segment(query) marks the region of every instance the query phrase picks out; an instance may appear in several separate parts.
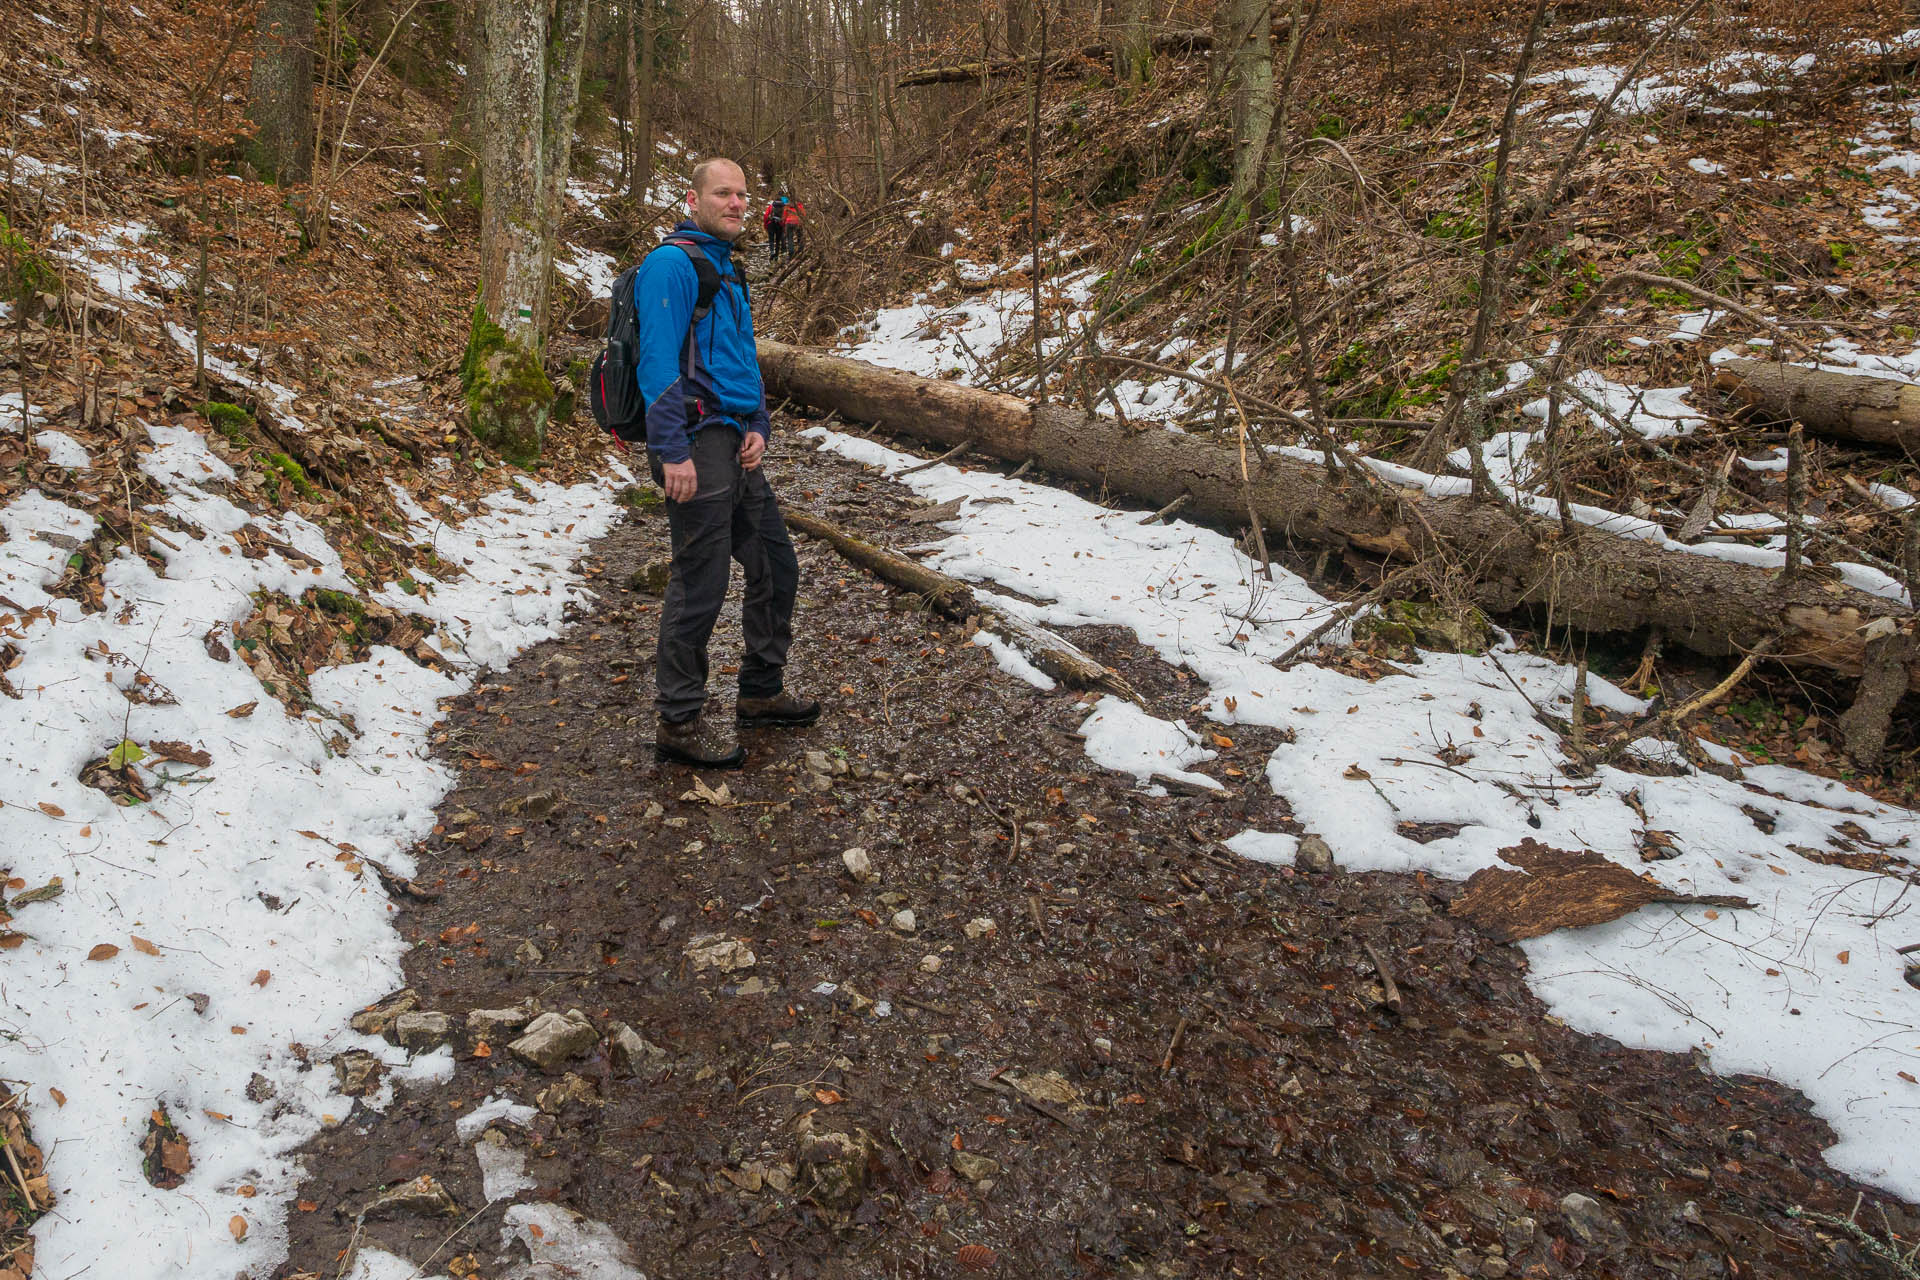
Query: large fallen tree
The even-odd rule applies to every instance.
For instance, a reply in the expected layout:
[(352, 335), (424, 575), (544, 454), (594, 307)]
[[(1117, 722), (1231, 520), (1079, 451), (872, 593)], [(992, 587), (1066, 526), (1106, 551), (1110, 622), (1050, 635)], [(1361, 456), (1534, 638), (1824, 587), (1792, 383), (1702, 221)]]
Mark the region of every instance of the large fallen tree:
[[(964, 83), (1028, 72), (1038, 60), (1038, 55), (916, 68), (897, 77), (895, 88), (904, 88), (940, 83)], [(1181, 30), (1152, 36), (1151, 49), (1155, 55), (1182, 55), (1209, 52), (1214, 44), (1214, 33), (1204, 30)], [(1113, 57), (1113, 46), (1097, 42), (1049, 58), (1048, 71), (1055, 74), (1076, 67), (1083, 61), (1103, 62)], [(1291, 26), (1290, 18), (1276, 15), (1270, 32), (1275, 40), (1284, 39)]]
[(1734, 359), (1719, 366), (1714, 381), (1715, 388), (1732, 393), (1766, 418), (1778, 421), (1797, 421), (1818, 434), (1896, 447), (1911, 455), (1920, 450), (1920, 386), (1881, 378), (1750, 359)]
[(1555, 522), (1518, 515), (1497, 503), (1433, 495), (1409, 487), (1339, 483), (1322, 467), (1252, 451), (1245, 481), (1238, 452), (1190, 435), (1155, 429), (1141, 430), (1061, 404), (1033, 404), (1009, 395), (933, 380), (764, 339), (758, 351), (770, 398), (785, 398), (941, 446), (969, 443), (979, 453), (1021, 462), (1158, 507), (1186, 498), (1185, 516), (1243, 529), (1253, 514), (1270, 534), (1408, 560), (1445, 555), (1475, 603), (1496, 612), (1542, 607), (1557, 621), (1600, 632), (1659, 627), (1668, 638), (1712, 656), (1752, 649), (1771, 637), (1773, 657), (1784, 663), (1860, 675), (1872, 668), (1881, 690), (1904, 671), (1906, 688), (1920, 675), (1920, 658), (1907, 658), (1915, 619), (1906, 604), (1845, 585), (1830, 570), (1810, 565), (1794, 575), (1581, 525), (1570, 537)]

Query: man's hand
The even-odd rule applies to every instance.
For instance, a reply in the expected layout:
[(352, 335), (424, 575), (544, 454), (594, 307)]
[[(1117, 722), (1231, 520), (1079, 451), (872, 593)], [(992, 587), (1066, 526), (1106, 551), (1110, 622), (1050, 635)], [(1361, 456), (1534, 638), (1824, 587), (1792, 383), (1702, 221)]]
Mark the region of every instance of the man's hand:
[(746, 431), (743, 437), (739, 457), (743, 469), (750, 471), (758, 468), (763, 460), (767, 444), (766, 437), (756, 431)]
[(665, 497), (676, 502), (686, 502), (695, 496), (698, 486), (698, 479), (695, 463), (689, 458), (679, 463), (662, 463)]

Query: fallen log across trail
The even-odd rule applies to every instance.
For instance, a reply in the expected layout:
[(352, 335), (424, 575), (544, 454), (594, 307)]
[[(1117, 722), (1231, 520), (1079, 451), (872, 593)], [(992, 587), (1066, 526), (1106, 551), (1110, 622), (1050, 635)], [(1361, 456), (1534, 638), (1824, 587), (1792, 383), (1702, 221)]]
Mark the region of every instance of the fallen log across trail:
[[(895, 82), (896, 89), (932, 84), (975, 82), (1029, 71), (1039, 59), (1037, 55), (917, 68), (899, 75)], [(1154, 35), (1149, 44), (1154, 55), (1187, 55), (1211, 52), (1215, 43), (1214, 33), (1206, 30), (1181, 30)], [(1103, 61), (1113, 57), (1113, 45), (1095, 42), (1049, 59), (1049, 73), (1071, 69), (1084, 60)], [(1270, 27), (1270, 39), (1283, 41), (1291, 27), (1291, 18), (1275, 15)]]
[(1140, 704), (1141, 698), (1125, 679), (1055, 633), (995, 608), (978, 598), (969, 585), (860, 538), (813, 514), (790, 508), (783, 513), (789, 525), (832, 546), (843, 558), (892, 584), (921, 595), (933, 609), (953, 619), (977, 616), (984, 625), (1003, 633), (1040, 671), (1072, 688), (1111, 693)]
[[(1057, 474), (1161, 509), (1186, 496), (1185, 516), (1232, 529), (1245, 527), (1251, 510), (1271, 535), (1406, 560), (1445, 555), (1473, 602), (1492, 612), (1545, 607), (1555, 619), (1595, 632), (1658, 626), (1667, 638), (1710, 656), (1749, 651), (1772, 635), (1774, 661), (1860, 676), (1893, 638), (1914, 632), (1913, 612), (1906, 604), (1852, 587), (1817, 567), (1793, 575), (1582, 524), (1569, 538), (1556, 522), (1534, 516), (1521, 520), (1498, 504), (1388, 484), (1365, 489), (1331, 480), (1323, 467), (1286, 457), (1250, 453), (1250, 476), (1243, 481), (1238, 452), (1195, 436), (1157, 429), (1141, 430), (1061, 404), (1034, 404), (1013, 396), (891, 370), (763, 338), (757, 348), (770, 399), (784, 398), (938, 446), (970, 443), (975, 454), (1035, 464)], [(1903, 663), (1909, 689), (1920, 674), (1918, 659)]]
[(1730, 392), (1767, 419), (1796, 422), (1821, 435), (1895, 447), (1912, 456), (1920, 452), (1920, 386), (1876, 377), (1749, 359), (1734, 359), (1719, 366), (1714, 379), (1716, 389)]

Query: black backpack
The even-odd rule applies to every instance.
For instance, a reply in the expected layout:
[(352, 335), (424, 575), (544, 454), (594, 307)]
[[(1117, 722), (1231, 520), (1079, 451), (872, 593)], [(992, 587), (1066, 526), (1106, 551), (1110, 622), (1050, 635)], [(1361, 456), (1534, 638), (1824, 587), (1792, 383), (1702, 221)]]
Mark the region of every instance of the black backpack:
[[(639, 269), (638, 264), (623, 271), (612, 286), (609, 316), (603, 348), (594, 360), (588, 377), (589, 405), (595, 419), (623, 449), (628, 442), (644, 442), (646, 404), (637, 382), (638, 352), (637, 318), (634, 300), (634, 280)], [(686, 253), (698, 276), (698, 294), (687, 336), (686, 370), (691, 371), (698, 362), (695, 329), (710, 313), (721, 283), (719, 274), (706, 253), (693, 241), (683, 237), (670, 237), (661, 244), (677, 246)]]

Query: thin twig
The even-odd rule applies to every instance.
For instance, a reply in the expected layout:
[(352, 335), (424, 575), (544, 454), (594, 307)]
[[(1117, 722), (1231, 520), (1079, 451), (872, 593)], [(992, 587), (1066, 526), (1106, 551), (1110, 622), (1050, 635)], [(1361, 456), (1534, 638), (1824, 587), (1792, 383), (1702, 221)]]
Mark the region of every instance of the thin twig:
[(1158, 510), (1140, 520), (1138, 524), (1147, 525), (1164, 521), (1181, 510), (1192, 501), (1192, 495), (1189, 491), (1183, 493)]
[(1191, 1019), (1182, 1014), (1173, 1032), (1166, 1049), (1161, 1058), (1160, 1065), (1163, 1071), (1171, 1070), (1174, 1059), (1183, 1041)]
[(1384, 996), (1383, 1003), (1389, 1010), (1397, 1014), (1401, 1011), (1402, 997), (1388, 963), (1372, 943), (1363, 939), (1362, 945), (1373, 964), (1381, 981)]
[(937, 457), (917, 464), (894, 474), (891, 478), (896, 479), (923, 471), (949, 461), (970, 451), (977, 442), (973, 439), (969, 438)]

